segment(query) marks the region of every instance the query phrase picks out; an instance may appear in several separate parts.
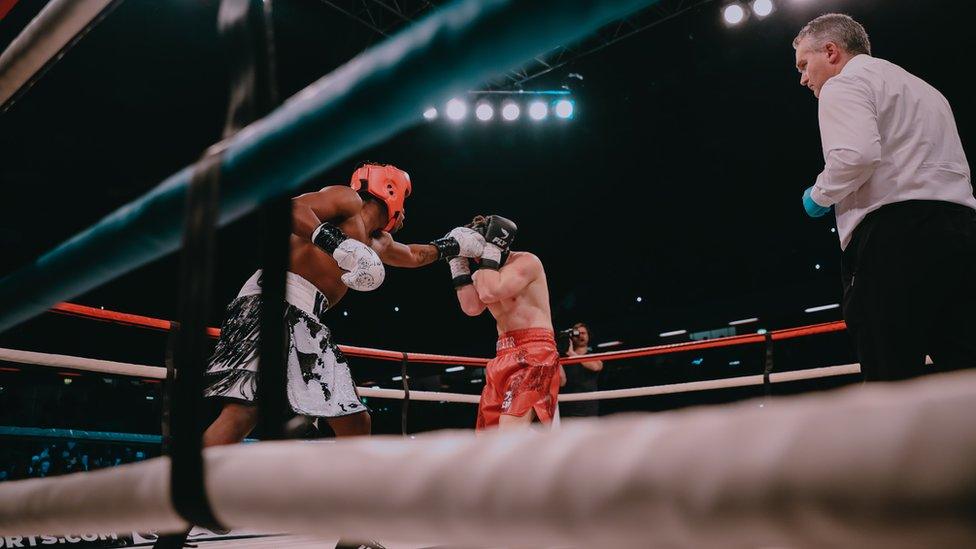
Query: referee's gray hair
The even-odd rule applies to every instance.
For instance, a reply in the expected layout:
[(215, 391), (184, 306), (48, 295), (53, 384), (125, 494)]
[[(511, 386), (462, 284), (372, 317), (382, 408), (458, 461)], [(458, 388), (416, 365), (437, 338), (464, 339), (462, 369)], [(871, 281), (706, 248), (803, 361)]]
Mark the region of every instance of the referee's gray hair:
[(836, 13), (829, 13), (816, 18), (805, 25), (797, 35), (792, 44), (795, 50), (803, 38), (811, 37), (817, 50), (822, 49), (827, 42), (833, 42), (851, 54), (871, 54), (871, 47), (868, 35), (864, 27), (848, 15)]

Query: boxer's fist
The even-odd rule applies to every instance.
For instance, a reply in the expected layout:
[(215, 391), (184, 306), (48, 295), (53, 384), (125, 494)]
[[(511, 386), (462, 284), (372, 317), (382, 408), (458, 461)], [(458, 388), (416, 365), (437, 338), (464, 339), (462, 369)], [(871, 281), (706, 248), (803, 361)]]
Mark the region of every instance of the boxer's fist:
[(472, 229), (463, 227), (457, 227), (449, 232), (445, 237), (431, 242), (438, 250), (438, 258), (453, 257), (458, 256), (471, 258), (480, 257), (484, 251), (485, 240), (483, 236), (478, 232)]
[(514, 239), (517, 232), (517, 227), (514, 222), (506, 218), (496, 215), (489, 216), (485, 236), (485, 241), (505, 250), (509, 249)]
[(467, 258), (476, 258), (481, 257), (486, 243), (485, 238), (478, 232), (472, 229), (464, 227), (457, 227), (447, 234), (449, 238), (453, 238), (459, 243), (459, 251), (458, 255)]
[(339, 277), (347, 287), (359, 291), (368, 291), (373, 290), (380, 286), (385, 278), (385, 269), (382, 262), (376, 252), (369, 246), (361, 242), (351, 239), (336, 226), (328, 222), (324, 222), (315, 229), (311, 236), (311, 241), (316, 245), (331, 255), (341, 269), (348, 271)]
[(503, 217), (497, 215), (493, 215), (488, 217), (488, 222), (485, 233), (485, 239), (486, 243), (482, 257), (481, 265), (485, 268), (494, 269), (498, 269), (501, 264), (503, 254), (509, 250), (517, 232), (517, 227), (515, 223)]
[(332, 254), (339, 267), (348, 272), (341, 275), (342, 282), (351, 289), (359, 291), (370, 291), (379, 287), (385, 279), (385, 268), (379, 257), (374, 250), (365, 244), (352, 239), (346, 239), (337, 246)]

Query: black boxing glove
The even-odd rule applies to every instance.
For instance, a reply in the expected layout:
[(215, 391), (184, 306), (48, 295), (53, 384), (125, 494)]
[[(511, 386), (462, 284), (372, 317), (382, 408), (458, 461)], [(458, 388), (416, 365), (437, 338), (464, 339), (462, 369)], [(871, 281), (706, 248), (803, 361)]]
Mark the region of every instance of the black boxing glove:
[(481, 267), (496, 270), (500, 268), (503, 263), (503, 257), (506, 257), (517, 232), (517, 226), (513, 221), (497, 215), (490, 215), (488, 221), (485, 236), (486, 243), (481, 260)]

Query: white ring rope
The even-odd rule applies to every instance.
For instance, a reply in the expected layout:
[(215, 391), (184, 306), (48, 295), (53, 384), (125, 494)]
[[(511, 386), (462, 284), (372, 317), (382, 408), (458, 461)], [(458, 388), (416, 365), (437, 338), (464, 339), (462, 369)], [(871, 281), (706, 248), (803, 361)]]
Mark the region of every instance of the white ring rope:
[[(292, 442), (271, 442), (210, 448), (205, 452), (207, 493), (219, 520), (229, 527), (378, 539), (484, 545), (604, 547), (976, 547), (976, 515), (972, 509), (976, 478), (976, 371), (931, 376), (902, 383), (860, 385), (835, 391), (780, 399), (774, 413), (751, 402), (654, 414), (629, 414), (567, 423), (561, 430), (473, 433), (448, 431), (419, 435), (415, 440), (386, 436), (343, 439), (326, 446)], [(185, 526), (169, 502), (169, 460), (160, 458), (110, 469), (51, 478), (0, 483), (0, 535), (52, 535), (83, 531), (177, 531)]]
[[(730, 388), (760, 385), (764, 382), (763, 375), (751, 375), (713, 380), (690, 382), (624, 389), (596, 391), (581, 393), (559, 394), (559, 402), (581, 401), (638, 397)], [(770, 374), (770, 382), (774, 383), (855, 374), (861, 373), (859, 364), (849, 364), (794, 371), (774, 373)]]
[[(48, 367), (59, 367), (94, 372), (154, 379), (166, 379), (166, 369), (161, 367), (131, 364), (79, 357), (0, 348), (0, 361), (4, 361)], [(614, 390), (559, 394), (559, 402), (567, 402), (627, 398), (719, 389), (759, 385), (763, 384), (763, 375), (753, 375), (711, 380)], [(770, 374), (770, 383), (777, 383), (836, 376), (856, 374), (860, 372), (859, 364), (849, 364), (795, 371), (774, 373)], [(428, 391), (410, 390), (410, 400), (422, 401), (478, 404), (481, 395)], [(403, 390), (373, 387), (357, 387), (362, 397), (403, 400), (405, 394)]]
[(82, 33), (114, 0), (52, 0), (40, 12), (0, 55), (0, 107), (4, 104), (59, 55), (63, 55), (65, 47)]
[(0, 360), (5, 361), (46, 367), (61, 368), (150, 379), (166, 379), (166, 368), (71, 356), (67, 355), (53, 354), (4, 348), (0, 348)]
[[(409, 392), (411, 401), (425, 401), (478, 404), (480, 401), (480, 394), (467, 394), (427, 391), (420, 391), (411, 389)], [(358, 387), (360, 396), (370, 398), (392, 399), (403, 400), (405, 397), (405, 391), (397, 389), (390, 389), (375, 387)]]

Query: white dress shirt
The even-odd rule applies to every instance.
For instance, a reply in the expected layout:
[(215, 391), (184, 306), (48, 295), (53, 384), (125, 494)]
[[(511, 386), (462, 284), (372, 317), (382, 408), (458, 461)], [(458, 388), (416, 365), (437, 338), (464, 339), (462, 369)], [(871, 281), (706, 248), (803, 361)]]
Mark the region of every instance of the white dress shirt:
[(851, 59), (838, 75), (828, 80), (822, 88), (819, 101), (819, 118), (825, 166), (812, 190), (811, 198), (822, 207), (834, 205), (841, 248), (846, 248), (853, 231), (868, 213), (890, 203), (911, 200), (933, 200), (957, 203), (976, 209), (976, 201), (970, 181), (970, 170), (949, 103), (937, 89), (888, 61), (861, 54)]

